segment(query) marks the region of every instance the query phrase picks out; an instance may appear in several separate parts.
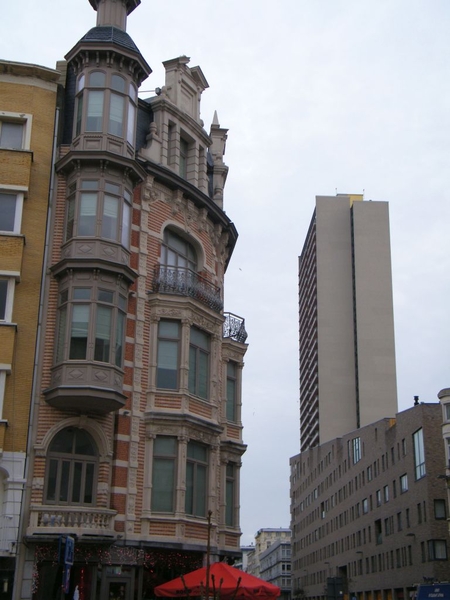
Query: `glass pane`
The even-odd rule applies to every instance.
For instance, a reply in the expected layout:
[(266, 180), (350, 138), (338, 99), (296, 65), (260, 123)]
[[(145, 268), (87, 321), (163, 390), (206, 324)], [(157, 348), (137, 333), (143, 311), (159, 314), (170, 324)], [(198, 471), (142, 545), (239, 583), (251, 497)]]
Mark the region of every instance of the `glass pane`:
[(92, 439), (88, 433), (84, 430), (78, 429), (75, 435), (75, 446), (74, 450), (75, 454), (79, 455), (83, 455), (96, 456), (97, 452), (96, 447)]
[(163, 512), (173, 512), (174, 496), (174, 486), (175, 460), (155, 458), (153, 463), (152, 486), (152, 510)]
[(194, 442), (190, 442), (188, 445), (187, 454), (188, 458), (191, 458), (206, 463), (207, 459), (207, 450), (205, 446), (201, 444)]
[(80, 503), (81, 488), (82, 476), (83, 464), (80, 462), (75, 462), (73, 468), (72, 496), (72, 502), (76, 503)]
[(76, 128), (76, 135), (79, 135), (81, 132), (82, 117), (83, 111), (83, 97), (81, 94), (78, 100), (77, 107)]
[(226, 525), (231, 526), (233, 525), (234, 503), (234, 481), (227, 481), (226, 484)]
[(66, 236), (66, 240), (72, 238), (74, 229), (74, 225), (75, 203), (75, 199), (76, 198), (72, 197), (67, 200), (67, 213)]
[(104, 202), (102, 224), (102, 237), (110, 239), (117, 239), (118, 235), (118, 217), (119, 199), (115, 197), (111, 196), (105, 195)]
[(56, 501), (56, 487), (57, 473), (58, 461), (55, 459), (50, 459), (49, 463), (46, 498), (47, 501)]
[(112, 89), (113, 89), (120, 92), (125, 92), (125, 82), (124, 78), (118, 75), (112, 75), (111, 84)]
[(95, 229), (97, 209), (97, 193), (88, 193), (86, 192), (81, 194), (80, 207), (80, 213), (78, 225), (78, 235), (83, 236), (91, 236), (95, 235)]
[(166, 338), (179, 339), (179, 322), (173, 321), (161, 320), (159, 324), (159, 338)]
[(8, 280), (4, 279), (0, 279), (0, 320), (5, 320), (6, 308), (7, 295), (8, 287)]
[(206, 516), (206, 466), (196, 465), (197, 467), (195, 491), (195, 514), (198, 516)]
[(124, 97), (111, 93), (108, 132), (114, 135), (121, 137), (123, 134), (123, 124), (124, 102)]
[(57, 342), (56, 361), (59, 362), (63, 360), (64, 356), (64, 346), (66, 338), (67, 316), (67, 307), (65, 306), (59, 310), (59, 314), (57, 334)]
[(111, 308), (102, 306), (97, 307), (96, 331), (94, 355), (94, 360), (105, 362), (109, 362), (111, 330), (112, 310)]
[(189, 350), (189, 370), (188, 387), (190, 392), (194, 394), (196, 393), (196, 354), (196, 349), (191, 346)]
[(190, 333), (190, 337), (191, 343), (204, 350), (209, 351), (209, 335), (202, 331), (192, 326)]
[(66, 428), (58, 433), (53, 440), (50, 445), (50, 451), (56, 453), (72, 454), (73, 452), (74, 430), (71, 428)]
[(23, 137), (24, 123), (19, 123), (7, 122), (3, 121), (0, 125), (0, 146), (4, 148), (21, 149), (23, 145)]
[(74, 288), (73, 293), (73, 299), (78, 300), (89, 300), (91, 297), (91, 288)]
[(124, 202), (122, 212), (122, 224), (121, 241), (122, 245), (128, 248), (129, 246), (131, 214), (131, 206), (126, 202)]
[(15, 225), (16, 204), (17, 198), (15, 194), (0, 193), (0, 231), (6, 231), (13, 232)]
[(106, 290), (99, 290), (98, 293), (98, 300), (102, 302), (106, 302), (107, 303), (112, 304), (114, 300), (114, 293), (110, 291)]
[(101, 72), (95, 71), (97, 72), (92, 72), (89, 77), (89, 82), (90, 86), (95, 87), (105, 87), (105, 74)]
[(177, 389), (178, 380), (178, 341), (173, 341), (159, 340), (158, 347), (157, 387), (167, 389)]
[(185, 505), (185, 513), (193, 515), (193, 497), (194, 475), (194, 464), (189, 462), (186, 465), (186, 482)]
[(86, 75), (82, 74), (79, 79), (78, 82), (77, 92), (82, 91), (80, 90), (84, 89), (85, 83), (85, 76)]
[(208, 397), (208, 387), (209, 355), (205, 353), (200, 351), (198, 357), (198, 389), (197, 394), (201, 397), (207, 399)]
[(120, 367), (122, 366), (123, 358), (124, 331), (125, 318), (125, 314), (119, 311), (117, 314), (116, 332), (115, 345), (115, 362), (116, 366)]
[(235, 407), (236, 385), (236, 381), (232, 379), (227, 379), (227, 395), (226, 414), (227, 420), (234, 421), (235, 419)]
[(91, 463), (87, 463), (85, 471), (85, 480), (84, 503), (87, 504), (93, 504), (94, 477), (95, 465)]
[(104, 91), (89, 91), (88, 96), (88, 104), (86, 124), (86, 131), (102, 131), (103, 110), (104, 96)]
[(68, 500), (69, 479), (70, 473), (70, 461), (61, 461), (61, 477), (59, 495), (59, 501), (63, 502), (67, 502)]
[(81, 189), (86, 190), (97, 190), (99, 187), (99, 182), (96, 180), (85, 180), (81, 181)]
[(177, 448), (177, 442), (174, 437), (162, 436), (157, 436), (154, 442), (153, 454), (161, 456), (161, 455), (170, 456), (176, 456)]
[(136, 103), (137, 97), (137, 92), (136, 87), (132, 84), (130, 84), (129, 90), (129, 94), (132, 100), (134, 100)]
[(135, 139), (135, 120), (136, 110), (134, 105), (132, 102), (128, 102), (128, 109), (127, 132), (127, 140), (130, 145), (134, 147)]
[(89, 316), (89, 305), (74, 305), (73, 307), (69, 359), (85, 359), (86, 357)]

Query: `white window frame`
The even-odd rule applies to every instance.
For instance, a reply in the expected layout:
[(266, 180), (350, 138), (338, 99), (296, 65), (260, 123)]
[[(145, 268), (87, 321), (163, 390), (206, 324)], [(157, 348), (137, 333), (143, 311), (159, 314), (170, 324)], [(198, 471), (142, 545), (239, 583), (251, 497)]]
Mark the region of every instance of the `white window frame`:
[(0, 323), (11, 323), (12, 319), (15, 285), (15, 277), (10, 273), (0, 272), (0, 279), (8, 281), (7, 288), (6, 299), (5, 314), (3, 319), (0, 319)]
[[(24, 124), (24, 130), (22, 144), (22, 148), (14, 150), (30, 150), (31, 134), (32, 118), (32, 114), (10, 112), (8, 111), (0, 111), (0, 122), (15, 122)], [(0, 147), (3, 149), (9, 149), (4, 147)]]
[(0, 421), (4, 420), (3, 419), (3, 410), (5, 394), (6, 380), (6, 375), (11, 372), (11, 365), (5, 364), (0, 364)]
[(16, 196), (16, 203), (15, 218), (14, 223), (13, 230), (4, 230), (0, 229), (0, 235), (16, 235), (21, 233), (21, 228), (23, 209), (24, 197), (26, 192), (28, 191), (26, 187), (20, 186), (7, 186), (0, 184), (0, 194), (8, 194)]

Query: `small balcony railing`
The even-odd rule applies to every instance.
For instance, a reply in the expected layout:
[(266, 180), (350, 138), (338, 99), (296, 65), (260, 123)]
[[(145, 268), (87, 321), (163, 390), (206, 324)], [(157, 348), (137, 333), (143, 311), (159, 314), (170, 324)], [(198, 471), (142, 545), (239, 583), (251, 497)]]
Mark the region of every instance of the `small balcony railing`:
[(206, 305), (213, 310), (220, 312), (223, 308), (223, 303), (220, 292), (220, 289), (190, 269), (175, 267), (161, 265), (155, 269), (153, 283), (153, 287), (152, 291), (155, 292), (188, 296)]
[(105, 509), (83, 507), (63, 506), (32, 506), (30, 516), (30, 524), (28, 528), (28, 535), (39, 534), (45, 534), (64, 533), (64, 531), (71, 531), (80, 535), (114, 536), (114, 518), (117, 511)]
[(223, 326), (223, 337), (228, 338), (241, 343), (245, 343), (248, 335), (245, 329), (245, 320), (238, 316), (231, 313), (224, 313), (225, 320)]

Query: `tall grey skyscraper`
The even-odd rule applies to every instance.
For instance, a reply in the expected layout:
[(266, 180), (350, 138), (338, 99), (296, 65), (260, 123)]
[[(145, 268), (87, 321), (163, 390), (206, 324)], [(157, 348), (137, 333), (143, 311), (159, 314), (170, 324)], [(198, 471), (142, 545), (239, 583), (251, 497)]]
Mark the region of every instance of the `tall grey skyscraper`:
[(385, 417), (394, 416), (397, 410), (396, 371), (388, 203), (364, 201), (362, 195), (338, 195), (333, 197), (316, 196), (316, 206), (299, 261), (299, 336), (300, 358), (300, 425), (301, 451), (335, 438)]

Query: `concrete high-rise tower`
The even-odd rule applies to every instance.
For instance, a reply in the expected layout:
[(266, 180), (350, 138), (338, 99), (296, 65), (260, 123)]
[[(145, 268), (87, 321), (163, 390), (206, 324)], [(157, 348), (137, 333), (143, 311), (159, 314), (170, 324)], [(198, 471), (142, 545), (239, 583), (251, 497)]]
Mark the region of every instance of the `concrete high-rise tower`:
[(396, 372), (388, 205), (386, 202), (363, 201), (363, 196), (338, 194), (334, 197), (318, 196), (314, 213), (299, 261), (299, 337), (300, 359), (300, 425), (301, 451), (328, 441), (387, 416), (394, 416), (397, 410)]

